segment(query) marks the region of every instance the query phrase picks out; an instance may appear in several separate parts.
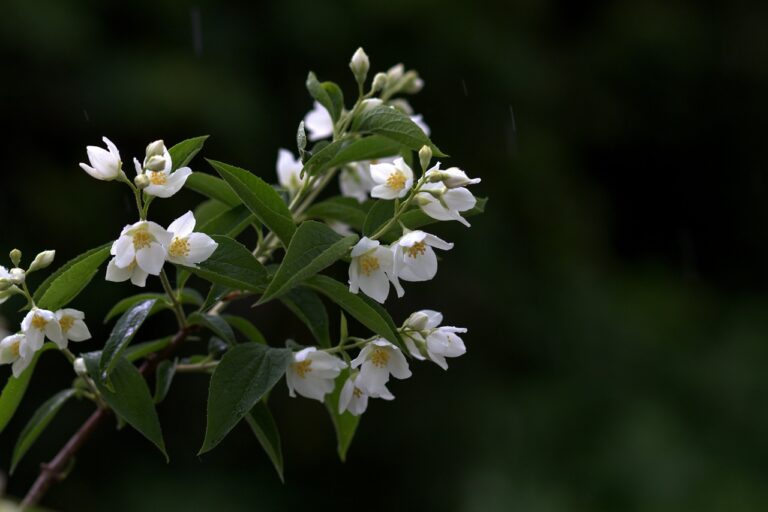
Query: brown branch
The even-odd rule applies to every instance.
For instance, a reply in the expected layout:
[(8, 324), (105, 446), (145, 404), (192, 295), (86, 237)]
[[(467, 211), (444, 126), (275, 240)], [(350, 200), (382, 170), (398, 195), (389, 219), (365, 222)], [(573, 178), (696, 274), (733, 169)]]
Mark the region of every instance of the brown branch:
[[(21, 504), (21, 509), (25, 510), (37, 504), (47, 492), (52, 485), (63, 480), (74, 457), (77, 453), (110, 414), (111, 410), (99, 408), (87, 419), (50, 462), (41, 464), (41, 469), (37, 479), (27, 493)], [(154, 372), (159, 362), (169, 358), (195, 328), (190, 326), (177, 332), (167, 347), (161, 352), (149, 355), (139, 369), (142, 375), (147, 375)]]

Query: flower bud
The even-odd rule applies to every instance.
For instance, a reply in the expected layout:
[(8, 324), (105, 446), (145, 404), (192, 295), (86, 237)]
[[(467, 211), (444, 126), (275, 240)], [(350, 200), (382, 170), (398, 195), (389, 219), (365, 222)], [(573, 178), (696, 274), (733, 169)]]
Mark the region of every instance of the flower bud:
[(10, 252), (9, 256), (14, 266), (19, 266), (22, 256), (22, 252), (18, 249), (14, 249)]
[(151, 171), (160, 171), (164, 169), (167, 161), (166, 158), (160, 155), (154, 155), (147, 158), (144, 163), (144, 168)]
[(402, 63), (399, 63), (388, 70), (386, 75), (388, 80), (387, 86), (390, 87), (396, 82), (400, 80), (404, 73), (404, 67)]
[(416, 94), (422, 90), (424, 85), (424, 81), (419, 77), (416, 71), (409, 71), (405, 76), (403, 80), (403, 85), (401, 90), (407, 94)]
[(27, 271), (28, 273), (32, 272), (46, 268), (51, 265), (54, 260), (55, 256), (55, 250), (47, 250), (49, 251), (44, 251), (38, 254), (35, 258)]
[(10, 280), (12, 284), (17, 285), (22, 285), (25, 281), (26, 272), (22, 269), (17, 267), (10, 270)]
[(299, 125), (296, 137), (297, 147), (301, 153), (306, 149), (307, 141), (306, 133), (303, 119)]
[(142, 173), (137, 175), (134, 179), (134, 184), (139, 190), (143, 190), (149, 186), (151, 182), (149, 178), (146, 174)]
[(406, 321), (406, 325), (412, 329), (416, 331), (422, 331), (426, 329), (429, 320), (429, 316), (423, 312), (419, 311), (410, 315), (410, 316)]
[(156, 140), (148, 145), (146, 148), (146, 159), (149, 159), (154, 156), (160, 156), (162, 157), (165, 151), (164, 140)]
[(470, 179), (464, 171), (456, 167), (452, 167), (441, 172), (446, 177), (442, 180), (445, 186), (452, 189), (455, 188), (464, 187), (468, 185), (473, 185), (480, 182), (481, 178), (476, 178)]
[(356, 51), (352, 57), (349, 66), (355, 77), (357, 83), (361, 85), (365, 82), (370, 65), (369, 58), (361, 47), (356, 50)]
[(83, 358), (79, 356), (73, 363), (73, 368), (76, 374), (80, 376), (86, 376), (88, 372)]
[(386, 86), (387, 82), (387, 74), (379, 72), (374, 77), (372, 84), (372, 92), (375, 93), (381, 91)]
[(13, 286), (13, 281), (9, 278), (0, 278), (0, 301), (2, 301), (2, 299), (6, 297), (6, 294), (7, 290)]
[(427, 169), (433, 155), (432, 149), (429, 146), (425, 145), (419, 150), (419, 156), (421, 167), (424, 171)]

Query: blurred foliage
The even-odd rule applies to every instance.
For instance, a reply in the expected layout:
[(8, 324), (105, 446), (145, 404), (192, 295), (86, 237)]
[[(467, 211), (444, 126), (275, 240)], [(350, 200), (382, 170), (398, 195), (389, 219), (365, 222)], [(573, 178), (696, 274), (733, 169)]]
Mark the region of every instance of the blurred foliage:
[[(336, 461), (332, 429), (319, 403), (288, 399), (281, 383), (272, 398), (284, 436), (287, 485), (280, 486), (256, 441), (244, 427), (203, 460), (193, 456), (201, 440), (207, 381), (198, 375), (178, 379), (160, 410), (171, 458), (168, 466), (136, 432), (102, 430), (81, 455), (68, 481), (51, 492), (47, 504), (63, 510), (133, 510), (298, 510), (364, 506), (367, 510), (546, 511), (743, 511), (768, 509), (768, 415), (760, 405), (768, 390), (767, 212), (764, 142), (768, 120), (768, 48), (765, 44), (768, 6), (736, 2), (713, 6), (691, 2), (626, 0), (610, 2), (315, 1), (245, 2), (10, 0), (0, 16), (0, 54), (4, 79), (0, 91), (4, 126), (0, 212), (0, 254), (17, 245), (28, 253), (56, 247), (60, 261), (113, 238), (132, 217), (130, 198), (120, 186), (93, 182), (78, 167), (87, 146), (108, 134), (130, 159), (158, 136), (171, 143), (190, 136), (211, 133), (205, 156), (232, 162), (272, 179), (278, 146), (292, 148), (296, 126), (311, 104), (302, 86), (308, 69), (355, 91), (346, 63), (358, 45), (364, 46), (376, 70), (401, 62), (420, 71), (427, 87), (413, 102), (455, 164), (484, 179), (475, 192), (492, 197), (485, 216), (474, 218), (471, 232), (456, 224), (441, 226), (439, 235), (456, 243), (434, 283), (413, 286), (395, 308), (398, 321), (420, 307), (441, 308), (449, 324), (468, 326), (468, 356), (452, 363), (449, 373), (420, 364), (412, 380), (394, 385), (395, 403), (375, 403), (364, 419), (345, 466)], [(35, 460), (49, 459), (88, 412), (84, 404), (66, 409), (9, 483), (8, 493), (22, 495), (36, 474)], [(66, 383), (71, 375), (63, 359), (48, 356), (40, 366), (24, 409), (0, 442), (0, 462), (7, 468), (14, 437), (54, 383)], [(111, 304), (131, 288), (98, 282), (77, 301), (102, 339), (110, 327), (97, 325)], [(309, 336), (279, 305), (269, 304), (254, 313), (272, 342)], [(195, 193), (155, 204), (157, 219), (166, 223), (196, 203)], [(208, 171), (202, 159), (192, 168)]]

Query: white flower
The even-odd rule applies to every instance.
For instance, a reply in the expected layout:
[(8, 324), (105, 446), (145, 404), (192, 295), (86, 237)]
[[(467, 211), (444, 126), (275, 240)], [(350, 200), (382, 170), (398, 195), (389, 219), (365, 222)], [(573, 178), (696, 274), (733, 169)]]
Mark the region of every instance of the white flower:
[(404, 292), (397, 279), (414, 282), (425, 281), (433, 279), (437, 272), (437, 258), (433, 247), (443, 250), (449, 250), (453, 248), (453, 244), (420, 230), (406, 232), (394, 245), (394, 268), (393, 283), (398, 293), (398, 296), (402, 296)]
[(308, 137), (311, 142), (333, 136), (334, 124), (330, 114), (319, 102), (315, 101), (312, 110), (306, 114), (304, 121), (306, 129), (310, 132)]
[(477, 201), (470, 191), (464, 187), (449, 189), (442, 183), (427, 183), (422, 185), (420, 191), (416, 196), (416, 201), (425, 214), (437, 220), (447, 221), (452, 220), (458, 221), (468, 227), (470, 227), (469, 222), (461, 216), (460, 212), (466, 211), (472, 209), (475, 205)]
[(362, 46), (355, 51), (349, 64), (349, 66), (353, 73), (358, 83), (364, 83), (370, 66), (369, 58), (362, 48)]
[(167, 260), (174, 263), (186, 266), (195, 267), (199, 264), (207, 260), (215, 251), (218, 245), (208, 234), (193, 232), (196, 222), (193, 212), (189, 211), (179, 218), (172, 222), (168, 229), (172, 237), (169, 242), (165, 247), (167, 254)]
[(410, 167), (404, 162), (403, 158), (397, 158), (392, 164), (388, 163), (375, 164), (371, 165), (371, 177), (376, 184), (371, 191), (371, 196), (375, 198), (379, 198), (387, 200), (404, 197), (413, 185), (413, 173)]
[(330, 221), (326, 224), (338, 234), (342, 236), (349, 236), (355, 233), (348, 224), (342, 222), (336, 221)]
[(334, 390), (334, 380), (347, 365), (344, 361), (325, 352), (319, 351), (314, 347), (309, 347), (293, 354), (293, 360), (286, 373), (286, 382), (289, 389), (289, 395), (294, 398), (297, 393), (305, 397), (318, 400), (322, 402), (326, 394)]
[(147, 153), (142, 166), (137, 159), (134, 158), (134, 165), (136, 169), (137, 175), (143, 174), (149, 178), (149, 184), (144, 190), (145, 194), (161, 198), (168, 198), (176, 194), (184, 185), (188, 177), (192, 174), (192, 170), (188, 167), (183, 167), (171, 173), (172, 165), (172, 159), (167, 149), (162, 141), (156, 141), (147, 147)]
[(279, 184), (288, 191), (291, 195), (295, 195), (302, 187), (308, 178), (308, 175), (301, 179), (301, 173), (303, 165), (299, 158), (295, 158), (291, 152), (285, 149), (281, 148), (278, 153), (278, 158), (276, 167)]
[(18, 378), (28, 366), (32, 360), (35, 352), (29, 345), (24, 334), (15, 334), (6, 337), (0, 341), (0, 364), (12, 364), (12, 372), (14, 377)]
[(424, 122), (422, 114), (417, 114), (419, 115), (414, 115), (410, 116), (411, 121), (412, 121), (423, 131), (425, 135), (430, 136), (431, 132), (430, 127)]
[(87, 153), (90, 164), (80, 163), (79, 166), (93, 177), (100, 180), (109, 181), (116, 179), (120, 175), (122, 164), (119, 152), (117, 148), (107, 137), (103, 137), (103, 141), (108, 146), (108, 151), (102, 148), (95, 146), (87, 146)]
[(339, 397), (339, 405), (338, 412), (342, 415), (345, 411), (349, 411), (353, 415), (358, 416), (362, 414), (367, 408), (369, 398), (381, 398), (387, 400), (392, 400), (395, 398), (384, 385), (376, 395), (370, 395), (366, 393), (358, 387), (357, 382), (360, 376), (360, 372), (354, 372), (345, 382)]
[(425, 173), (426, 180), (430, 182), (442, 182), (447, 188), (451, 189), (463, 187), (476, 184), (481, 182), (481, 178), (476, 178), (470, 179), (464, 171), (456, 167), (452, 167), (444, 170), (440, 170), (440, 162), (439, 162)]
[(62, 349), (67, 347), (67, 339), (63, 336), (61, 327), (54, 313), (50, 311), (37, 308), (33, 308), (25, 317), (21, 324), (21, 329), (26, 338), (26, 343), (32, 351), (38, 351), (42, 346), (46, 337), (55, 343)]
[(77, 342), (85, 341), (91, 338), (91, 334), (87, 326), (84, 321), (85, 316), (83, 312), (73, 309), (61, 309), (54, 314), (58, 322), (64, 339), (64, 347), (68, 341)]
[(390, 277), (393, 271), (393, 255), (391, 249), (381, 246), (379, 242), (363, 236), (350, 252), (352, 260), (349, 269), (349, 277), (350, 291), (357, 294), (360, 289), (367, 295), (380, 303), (384, 303), (389, 293)]
[(390, 374), (396, 378), (401, 379), (409, 378), (412, 374), (404, 355), (395, 345), (381, 338), (377, 338), (366, 345), (357, 357), (350, 363), (353, 368), (361, 367), (360, 374), (356, 381), (356, 386), (370, 396), (383, 394), (388, 392), (385, 386), (389, 379)]
[(455, 334), (466, 333), (468, 329), (449, 326), (439, 327), (443, 320), (443, 316), (438, 312), (430, 310), (423, 310), (412, 314), (404, 323), (403, 336), (405, 343), (411, 355), (420, 360), (424, 360), (426, 356), (446, 371), (449, 368), (445, 358), (458, 357), (466, 353), (466, 348), (462, 339)]
[(146, 280), (147, 274), (159, 275), (165, 261), (167, 253), (166, 247), (170, 245), (173, 235), (154, 222), (148, 221), (140, 221), (124, 228), (118, 240), (113, 243), (111, 253), (114, 257), (108, 265), (106, 280), (116, 282), (120, 282), (130, 279), (135, 285), (144, 287)]

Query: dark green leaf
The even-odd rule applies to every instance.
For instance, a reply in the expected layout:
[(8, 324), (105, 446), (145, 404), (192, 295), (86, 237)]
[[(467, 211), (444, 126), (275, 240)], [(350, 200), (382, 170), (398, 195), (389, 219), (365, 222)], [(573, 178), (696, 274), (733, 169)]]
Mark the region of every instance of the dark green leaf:
[(208, 161), (259, 220), (264, 225), (276, 234), (286, 248), (295, 230), (295, 225), (292, 215), (284, 201), (275, 189), (257, 176), (243, 169), (220, 162), (209, 160)]
[(11, 465), (9, 473), (13, 474), (17, 465), (29, 449), (43, 432), (67, 400), (76, 394), (74, 389), (67, 389), (57, 393), (39, 407), (22, 431), (14, 448)]
[[(104, 320), (104, 324), (108, 322), (116, 316), (126, 311), (136, 304), (146, 300), (153, 299), (157, 300), (150, 313), (151, 316), (164, 309), (169, 309), (173, 307), (168, 301), (166, 295), (162, 293), (142, 293), (124, 299), (119, 302), (109, 311)], [(184, 289), (180, 297), (182, 304), (188, 304), (200, 306), (203, 302), (203, 299), (197, 291), (192, 289)]]
[(254, 255), (240, 243), (228, 237), (216, 235), (211, 236), (219, 245), (211, 257), (196, 268), (184, 267), (195, 274), (214, 283), (238, 290), (247, 290), (259, 292), (263, 291), (269, 280), (267, 271)]
[(398, 155), (402, 147), (400, 143), (383, 136), (375, 135), (357, 139), (347, 144), (337, 152), (336, 156), (331, 160), (327, 167), (334, 167), (349, 163), (374, 160)]
[(216, 217), (228, 211), (233, 207), (214, 199), (208, 199), (203, 201), (195, 208), (193, 212), (197, 225), (200, 226), (204, 225)]
[(127, 347), (123, 353), (123, 357), (130, 362), (133, 362), (143, 358), (151, 354), (158, 352), (168, 346), (172, 340), (172, 336), (167, 336), (167, 337), (147, 342), (140, 343)]
[(317, 275), (305, 281), (305, 285), (325, 295), (370, 330), (395, 344), (403, 350), (404, 348), (398, 330), (388, 312), (376, 302), (364, 296), (350, 293), (347, 286), (327, 276)]
[(336, 221), (346, 223), (355, 230), (362, 232), (368, 210), (368, 206), (360, 203), (355, 198), (338, 196), (315, 204), (310, 207), (305, 213), (307, 217), (320, 219), (328, 221)]
[(3, 431), (14, 415), (26, 391), (38, 360), (41, 354), (46, 351), (56, 347), (53, 343), (46, 343), (34, 356), (29, 365), (19, 377), (10, 376), (0, 395), (0, 433)]
[(135, 305), (125, 313), (121, 317), (117, 322), (103, 349), (99, 365), (101, 371), (100, 380), (107, 380), (124, 350), (136, 334), (141, 326), (149, 315), (158, 299), (149, 299)]
[(326, 82), (320, 83), (314, 73), (310, 72), (306, 81), (306, 87), (311, 96), (321, 104), (329, 113), (334, 122), (338, 121), (344, 107), (343, 100), (343, 95), (338, 85), (332, 82)]
[(165, 360), (158, 364), (156, 372), (156, 384), (154, 398), (154, 403), (158, 404), (162, 402), (168, 394), (176, 369), (176, 362), (174, 361)]
[(246, 343), (235, 346), (226, 352), (212, 375), (209, 391), (206, 436), (200, 454), (209, 451), (219, 444), (230, 431), (262, 398), (277, 382), (284, 374), (292, 359), (292, 351), (288, 349), (275, 349), (256, 343)]
[(246, 420), (254, 434), (272, 462), (276, 470), (281, 481), (284, 482), (283, 467), (284, 465), (281, 444), (280, 434), (274, 419), (266, 403), (262, 400), (257, 403), (250, 412), (245, 417)]
[(110, 376), (111, 389), (107, 388), (100, 380), (101, 371), (99, 366), (100, 352), (91, 352), (83, 355), (88, 372), (95, 383), (102, 397), (109, 406), (119, 417), (138, 431), (154, 444), (155, 444), (168, 461), (161, 428), (152, 396), (145, 380), (136, 368), (123, 357), (118, 360)]
[(338, 411), (340, 394), (344, 384), (349, 376), (349, 369), (343, 371), (336, 380), (334, 390), (325, 397), (325, 404), (333, 423), (337, 438), (337, 451), (341, 461), (345, 461), (347, 453), (354, 436), (360, 420), (360, 416), (355, 416), (347, 411), (340, 415)]
[(348, 254), (351, 248), (358, 241), (358, 235), (343, 237), (326, 225), (313, 221), (306, 221), (300, 225), (293, 237), (282, 262), (269, 285), (258, 303), (262, 304), (288, 291), (299, 284), (307, 278), (321, 271)]
[(208, 221), (200, 225), (197, 231), (211, 235), (222, 235), (235, 238), (243, 232), (255, 219), (252, 213), (243, 204), (239, 206), (229, 209), (208, 220)]
[(306, 288), (301, 287), (293, 289), (279, 298), (294, 314), (298, 318), (306, 325), (321, 347), (330, 347), (329, 321), (327, 312), (324, 304), (317, 294)]
[(374, 203), (367, 216), (363, 228), (363, 232), (365, 236), (371, 236), (375, 233), (394, 217), (395, 210), (394, 201), (379, 200)]
[(204, 303), (198, 311), (204, 312), (208, 311), (228, 294), (232, 291), (230, 287), (214, 283), (211, 287)]
[(238, 206), (242, 202), (225, 181), (221, 179), (211, 175), (199, 172), (195, 172), (189, 176), (185, 184), (186, 187), (212, 199), (214, 199), (230, 207)]
[(206, 135), (193, 138), (187, 139), (175, 145), (169, 149), (169, 152), (173, 163), (172, 170), (187, 166), (203, 147), (205, 142), (209, 136)]
[(251, 322), (243, 317), (231, 315), (222, 315), (222, 317), (228, 324), (242, 333), (246, 338), (249, 341), (255, 342), (266, 345), (267, 344), (266, 340), (260, 330)]
[(323, 146), (321, 149), (314, 149), (311, 158), (304, 164), (304, 172), (310, 175), (316, 175), (321, 173), (330, 167), (330, 163), (336, 158), (345, 143), (342, 141), (335, 141)]
[(400, 111), (385, 105), (379, 105), (363, 111), (353, 124), (353, 130), (361, 132), (368, 132), (379, 135), (400, 143), (417, 152), (425, 145), (430, 146), (435, 157), (440, 157), (448, 156), (443, 153), (432, 143), (427, 135), (411, 120), (409, 116)]
[(233, 331), (229, 324), (221, 316), (215, 315), (207, 315), (196, 312), (189, 316), (188, 321), (190, 325), (201, 325), (208, 329), (226, 342), (231, 346), (235, 346), (236, 342), (235, 336)]
[(44, 281), (37, 289), (33, 298), (39, 308), (55, 311), (65, 306), (75, 298), (88, 284), (98, 271), (100, 267), (109, 256), (112, 243), (110, 242), (80, 255), (66, 263)]

